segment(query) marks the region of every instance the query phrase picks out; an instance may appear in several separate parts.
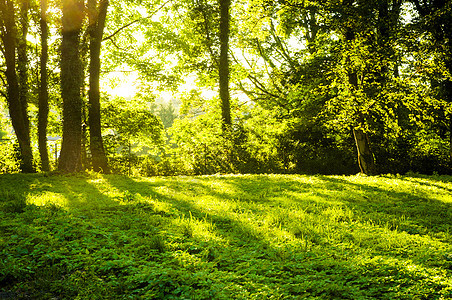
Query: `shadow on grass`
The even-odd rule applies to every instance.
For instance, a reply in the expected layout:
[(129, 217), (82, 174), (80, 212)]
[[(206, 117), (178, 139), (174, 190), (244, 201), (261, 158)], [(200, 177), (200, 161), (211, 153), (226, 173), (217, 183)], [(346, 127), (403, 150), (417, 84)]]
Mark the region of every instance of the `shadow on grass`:
[(428, 187), (434, 186), (433, 187), (452, 193), (452, 188), (445, 187), (444, 184), (452, 183), (452, 176), (445, 175), (437, 176), (429, 176), (417, 174), (414, 177), (404, 176), (402, 180)]
[[(320, 176), (320, 179), (331, 184), (331, 190), (340, 187), (346, 187), (349, 193), (349, 197), (341, 197), (344, 202), (361, 216), (376, 223), (392, 222), (395, 220), (406, 219), (405, 224), (399, 224), (398, 229), (411, 234), (426, 234), (430, 232), (452, 232), (452, 202), (448, 203), (435, 199), (433, 194), (424, 191), (402, 192), (397, 190), (397, 187), (391, 187), (390, 189), (368, 184), (352, 182), (340, 178)], [(420, 184), (425, 187), (434, 186), (447, 192), (451, 189), (442, 186), (432, 185), (409, 178), (402, 177), (399, 181)]]
[[(385, 272), (400, 280), (400, 273), (410, 274), (409, 267), (405, 261), (407, 255), (414, 264), (428, 268), (437, 266), (449, 268), (450, 264), (443, 257), (444, 249), (437, 252), (432, 248), (424, 255), (411, 255), (416, 252), (427, 251), (420, 246), (408, 241), (405, 247), (403, 241), (395, 242), (395, 248), (390, 251), (376, 251), (372, 241), (384, 240), (384, 237), (371, 237), (367, 243), (361, 243), (346, 233), (336, 241), (342, 246), (332, 245), (317, 239), (311, 239), (311, 247), (299, 247), (285, 253), (284, 242), (275, 245), (261, 232), (237, 216), (241, 213), (254, 215), (254, 218), (265, 217), (266, 213), (276, 212), (278, 207), (284, 208), (289, 212), (294, 207), (309, 214), (311, 212), (321, 216), (323, 210), (333, 207), (346, 207), (353, 212), (357, 219), (338, 223), (331, 226), (342, 227), (345, 231), (357, 221), (370, 229), (373, 225), (382, 229), (367, 235), (378, 235), (388, 229), (396, 234), (402, 231), (412, 235), (444, 234), (440, 239), (445, 242), (446, 252), (452, 250), (450, 243), (450, 232), (452, 228), (451, 204), (437, 200), (425, 191), (419, 192), (400, 191), (375, 185), (354, 182), (331, 176), (306, 177), (302, 176), (269, 176), (180, 177), (146, 181), (142, 179), (106, 177), (111, 185), (173, 204), (186, 218), (191, 217), (210, 220), (215, 226), (216, 232), (228, 241), (232, 247), (227, 251), (237, 254), (242, 246), (257, 252), (253, 262), (260, 265), (264, 260), (279, 261), (292, 260), (299, 265), (289, 267), (291, 274), (302, 273), (313, 277), (331, 274), (345, 277), (345, 286), (349, 281), (356, 285), (363, 272), (376, 273), (383, 277)], [(208, 206), (202, 204), (204, 198), (211, 197), (223, 201), (233, 202), (239, 207), (249, 208), (250, 203), (254, 206), (254, 210), (234, 210), (227, 212), (210, 211)], [(378, 297), (382, 291), (377, 289), (377, 293), (368, 295)], [(387, 284), (396, 288), (397, 280)], [(370, 259), (366, 262), (360, 261), (363, 256)], [(330, 226), (328, 222), (314, 226)], [(356, 258), (345, 253), (356, 253)], [(290, 200), (281, 201), (281, 195)], [(413, 275), (410, 280), (420, 280)], [(376, 269), (368, 272), (367, 267)], [(339, 296), (333, 292), (332, 298)], [(381, 258), (374, 260), (373, 255)], [(228, 262), (229, 267), (235, 263)], [(245, 257), (239, 254), (235, 257)], [(277, 223), (272, 227), (278, 227)]]
[[(399, 229), (414, 234), (432, 232), (452, 232), (452, 203), (447, 203), (437, 200), (426, 190), (409, 192), (405, 191), (398, 191), (396, 187), (390, 189), (373, 185), (353, 182), (341, 178), (328, 176), (316, 176), (312, 182), (301, 181), (294, 177), (260, 176), (242, 177), (227, 176), (214, 178), (219, 185), (215, 186), (212, 177), (178, 178), (170, 178), (163, 180), (145, 182), (125, 177), (106, 177), (110, 184), (121, 190), (153, 197), (173, 204), (181, 209), (185, 215), (192, 213), (198, 214), (195, 204), (196, 200), (184, 201), (180, 200), (182, 194), (189, 199), (207, 197), (213, 197), (222, 201), (235, 201), (241, 204), (249, 202), (260, 204), (264, 207), (287, 206), (297, 202), (301, 209), (310, 210), (314, 205), (317, 210), (336, 205), (345, 205), (361, 218), (376, 223), (392, 222), (399, 219), (407, 219), (406, 224), (400, 224)], [(413, 182), (413, 178), (401, 178), (402, 182)], [(447, 191), (450, 189), (441, 185), (437, 188)], [(168, 192), (158, 192), (162, 187), (166, 188)], [(202, 210), (198, 216), (205, 215), (206, 211)], [(290, 199), (283, 202), (278, 199), (285, 198)]]
[[(144, 279), (129, 289), (141, 289), (155, 283), (157, 287), (168, 286), (175, 290), (184, 283), (182, 274), (187, 272), (193, 280), (189, 287), (197, 290), (204, 286), (220, 285), (227, 281), (237, 288), (229, 296), (244, 290), (253, 293), (268, 291), (269, 295), (275, 295), (279, 289), (292, 297), (300, 296), (330, 299), (386, 298), (396, 297), (397, 289), (406, 289), (407, 294), (416, 287), (440, 290), (442, 285), (435, 284), (414, 272), (397, 251), (378, 252), (357, 243), (344, 232), (334, 245), (326, 239), (309, 239), (307, 247), (306, 236), (292, 237), (287, 221), (295, 210), (308, 217), (304, 219), (293, 219), (293, 223), (314, 220), (321, 222), (323, 212), (330, 208), (345, 207), (353, 212), (359, 220), (347, 219), (340, 221), (300, 225), (313, 230), (313, 226), (339, 228), (345, 231), (357, 222), (378, 224), (398, 221), (393, 231), (402, 230), (411, 234), (448, 232), (452, 228), (451, 205), (437, 200), (424, 192), (415, 194), (365, 183), (359, 183), (332, 176), (216, 176), (149, 178), (132, 178), (124, 176), (101, 176), (100, 178), (122, 195), (119, 199), (101, 188), (91, 177), (82, 175), (73, 177), (58, 176), (41, 182), (39, 176), (26, 177), (19, 185), (24, 195), (33, 196), (48, 192), (59, 194), (66, 200), (68, 213), (97, 221), (85, 222), (80, 219), (59, 231), (57, 227), (63, 220), (57, 221), (51, 233), (69, 244), (80, 235), (83, 252), (97, 254), (99, 261), (117, 265), (118, 261), (104, 255), (109, 251), (133, 251), (125, 254), (141, 265), (149, 267), (147, 252), (156, 250), (163, 255), (151, 257), (161, 265), (181, 273), (165, 279), (160, 269), (152, 272), (160, 281)], [(208, 229), (220, 238), (218, 240), (197, 235), (189, 230), (185, 232), (175, 230), (159, 232), (164, 219), (166, 225), (189, 224), (191, 220), (212, 224)], [(160, 215), (152, 206), (140, 206), (136, 201), (142, 197), (152, 199), (169, 204), (173, 210)], [(181, 252), (199, 257), (207, 270), (187, 267), (179, 256)], [(130, 276), (144, 268), (127, 271), (127, 265), (109, 269), (105, 276)], [(426, 255), (409, 257), (411, 262), (429, 269), (431, 264), (423, 260)], [(0, 182), (0, 186), (13, 184), (12, 177)], [(204, 271), (210, 281), (195, 279)], [(162, 242), (174, 243), (170, 250)], [(276, 235), (285, 231), (289, 238)], [(162, 236), (162, 240), (153, 240), (153, 236)], [(36, 229), (46, 224), (32, 224)], [(275, 214), (273, 224), (267, 222)], [(167, 267), (165, 260), (173, 260)], [(431, 253), (435, 260), (439, 254)], [(60, 277), (70, 275), (57, 273)], [(441, 271), (451, 274), (446, 268)], [(279, 212), (287, 215), (276, 216)]]

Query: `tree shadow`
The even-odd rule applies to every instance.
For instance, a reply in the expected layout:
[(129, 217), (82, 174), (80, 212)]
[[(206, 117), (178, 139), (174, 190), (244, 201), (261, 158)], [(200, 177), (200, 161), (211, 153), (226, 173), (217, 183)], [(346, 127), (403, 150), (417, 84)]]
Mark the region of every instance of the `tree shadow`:
[[(287, 205), (278, 200), (275, 194), (280, 194), (294, 202), (304, 205), (305, 210), (311, 204), (325, 207), (344, 204), (352, 210), (363, 219), (371, 221), (377, 224), (391, 223), (399, 229), (411, 234), (447, 232), (452, 231), (452, 203), (446, 203), (436, 199), (426, 191), (417, 191), (413, 193), (403, 192), (367, 184), (351, 182), (340, 178), (328, 176), (316, 176), (317, 181), (310, 183), (303, 182), (292, 177), (287, 178), (263, 176), (243, 177), (234, 177), (230, 176), (216, 179), (223, 184), (218, 187), (212, 186), (211, 177), (198, 177), (194, 180), (167, 179), (164, 188), (172, 190), (174, 195), (181, 191), (189, 197), (201, 197), (210, 196), (228, 201), (234, 200), (239, 203), (253, 202), (262, 204), (263, 208), (281, 205)], [(184, 201), (157, 191), (162, 185), (158, 182), (142, 182), (126, 177), (120, 179), (107, 177), (109, 183), (121, 190), (153, 197), (172, 203), (181, 209), (185, 215), (198, 212), (192, 201)], [(399, 224), (393, 222), (404, 219), (407, 221)], [(198, 214), (203, 215), (207, 212), (203, 211)], [(445, 191), (449, 188), (440, 187)], [(404, 178), (400, 180), (411, 181)]]
[[(343, 298), (380, 297), (379, 293), (386, 288), (398, 289), (400, 273), (411, 274), (408, 265), (404, 264), (404, 253), (375, 251), (367, 244), (358, 245), (348, 233), (337, 239), (339, 244), (331, 244), (327, 238), (306, 240), (306, 236), (296, 236), (290, 227), (298, 222), (307, 228), (312, 228), (303, 223), (316, 218), (317, 222), (324, 218), (323, 212), (336, 207), (346, 207), (358, 217), (360, 223), (382, 224), (386, 222), (397, 225), (389, 230), (407, 232), (411, 234), (445, 232), (451, 229), (450, 204), (439, 201), (425, 192), (413, 194), (370, 184), (358, 183), (332, 176), (316, 176), (312, 177), (263, 175), (243, 176), (214, 176), (147, 178), (135, 178), (112, 175), (99, 176), (99, 180), (103, 181), (116, 190), (115, 195), (103, 190), (95, 180), (88, 176), (68, 177), (60, 176), (40, 182), (40, 177), (27, 176), (19, 185), (25, 195), (34, 196), (49, 192), (59, 194), (66, 199), (67, 211), (76, 215), (91, 218), (98, 214), (112, 215), (116, 217), (97, 224), (84, 224), (81, 230), (98, 226), (90, 238), (105, 239), (123, 249), (127, 235), (140, 233), (140, 247), (147, 249), (146, 244), (154, 244), (150, 248), (164, 253), (161, 259), (174, 259), (181, 251), (197, 257), (207, 263), (210, 279), (214, 284), (225, 274), (231, 274), (235, 284), (251, 290), (266, 289), (276, 293), (278, 287), (287, 289), (291, 296), (315, 296), (327, 299)], [(169, 226), (199, 222), (209, 225), (209, 230), (220, 239), (208, 238), (188, 232), (165, 229), (161, 230), (161, 224), (151, 222), (165, 218)], [(394, 280), (385, 287), (370, 293), (362, 290), (364, 279), (375, 283), (389, 275), (367, 270), (375, 267), (388, 271)], [(315, 226), (334, 227), (343, 231), (352, 229), (357, 220), (347, 219), (332, 222), (325, 219), (325, 224), (315, 222)], [(181, 241), (180, 245), (169, 249), (155, 241), (155, 236), (161, 236), (164, 242)], [(168, 204), (172, 209), (161, 212), (150, 204), (154, 200)], [(432, 266), (420, 256), (410, 258), (414, 264), (428, 268)], [(101, 237), (116, 226), (123, 233), (121, 238), (117, 236)], [(287, 220), (293, 218), (293, 209), (310, 218)], [(290, 238), (276, 241), (275, 234), (282, 231)], [(14, 176), (0, 184), (13, 185)], [(273, 215), (275, 222), (269, 225), (264, 222)], [(382, 258), (375, 264), (375, 254)], [(418, 279), (410, 277), (414, 285)], [(288, 216), (276, 216), (279, 212)], [(71, 235), (63, 232), (62, 237)]]
[[(426, 176), (419, 174), (414, 175), (416, 176), (404, 176), (402, 180), (407, 181), (427, 187), (431, 187), (432, 186), (438, 189), (442, 189), (448, 192), (452, 193), (452, 188), (449, 188), (445, 186), (444, 185), (452, 182), (452, 176), (445, 175), (437, 176)], [(424, 181), (428, 180), (428, 182)]]
[[(452, 231), (452, 203), (443, 202), (437, 199), (427, 190), (417, 190), (412, 193), (397, 191), (396, 187), (389, 189), (368, 184), (352, 182), (340, 178), (324, 176), (318, 176), (324, 181), (330, 183), (329, 189), (333, 190), (340, 188), (347, 187), (348, 197), (341, 197), (341, 200), (366, 219), (377, 223), (388, 222), (392, 222), (403, 219), (407, 221), (392, 225), (394, 226), (398, 225), (398, 230), (402, 230), (411, 234), (425, 234), (429, 232), (439, 233)], [(450, 188), (422, 183), (422, 186), (426, 187), (433, 186), (446, 191)], [(404, 177), (398, 180), (417, 183), (420, 183), (409, 178)]]
[[(451, 230), (450, 204), (430, 198), (428, 194), (420, 195), (386, 189), (382, 187), (351, 182), (340, 178), (328, 176), (316, 176), (312, 182), (293, 177), (264, 176), (218, 176), (212, 183), (212, 177), (168, 178), (163, 181), (144, 181), (139, 178), (106, 178), (110, 183), (120, 189), (127, 189), (131, 192), (149, 196), (172, 204), (187, 218), (207, 219), (214, 224), (215, 232), (228, 241), (229, 248), (221, 249), (224, 245), (216, 244), (220, 249), (220, 258), (216, 259), (218, 270), (228, 271), (233, 269), (248, 259), (259, 265), (265, 266), (270, 260), (273, 269), (277, 269), (281, 266), (280, 273), (295, 276), (304, 276), (304, 280), (318, 280), (322, 275), (326, 278), (340, 274), (344, 279), (343, 286), (359, 282), (361, 277), (368, 272), (367, 267), (375, 267), (373, 255), (379, 256), (378, 268), (384, 269), (398, 279), (400, 272), (409, 274), (409, 266), (401, 267), (408, 252), (395, 249), (385, 252), (375, 250), (372, 241), (354, 246), (343, 246), (346, 250), (337, 251), (337, 246), (311, 240), (311, 248), (295, 247), (289, 245), (285, 248), (278, 247), (254, 228), (236, 218), (235, 211), (224, 213), (209, 210), (198, 203), (203, 201), (203, 197), (210, 197), (236, 203), (239, 208), (236, 212), (254, 214), (258, 217), (265, 215), (263, 210), (275, 211), (278, 207), (290, 208), (295, 202), (305, 213), (311, 213), (306, 209), (312, 205), (321, 204), (314, 213), (318, 213), (331, 207), (344, 206), (352, 210), (362, 224), (372, 224), (383, 229), (372, 234), (389, 230), (396, 233), (402, 231), (412, 234), (441, 233)], [(317, 295), (327, 298), (347, 298), (346, 293), (334, 288), (330, 292), (325, 285)], [(427, 268), (433, 267), (423, 256), (414, 256), (409, 259), (417, 265)], [(431, 249), (430, 258), (437, 259), (439, 264), (445, 263), (441, 253)], [(346, 220), (332, 226), (351, 228), (356, 220)], [(356, 241), (345, 234), (342, 243), (353, 245)], [(290, 199), (290, 203), (280, 201), (274, 196), (279, 193)], [(248, 249), (255, 252), (254, 256), (246, 258), (241, 249)], [(248, 211), (249, 203), (261, 205), (253, 211)], [(366, 294), (377, 298), (381, 296), (381, 289), (373, 294)], [(397, 290), (397, 280), (393, 280), (393, 288)], [(327, 219), (325, 224), (319, 224), (315, 226), (329, 226)], [(304, 286), (303, 291), (309, 291), (310, 287)], [(410, 244), (413, 248), (422, 247)], [(240, 206), (246, 208), (240, 211)]]

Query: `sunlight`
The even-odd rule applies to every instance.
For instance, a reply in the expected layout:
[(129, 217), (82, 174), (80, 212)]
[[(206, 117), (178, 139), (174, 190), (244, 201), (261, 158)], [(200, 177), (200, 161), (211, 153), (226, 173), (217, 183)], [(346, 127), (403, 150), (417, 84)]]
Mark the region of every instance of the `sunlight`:
[(67, 209), (68, 207), (69, 202), (68, 200), (63, 194), (46, 191), (46, 192), (39, 194), (29, 194), (27, 197), (27, 203), (30, 205), (42, 206), (53, 205)]
[[(138, 79), (138, 72), (132, 71), (117, 71), (108, 73), (103, 79), (101, 83), (101, 90), (114, 97), (133, 98), (137, 92), (137, 88), (136, 83)], [(121, 69), (127, 69), (124, 65)]]

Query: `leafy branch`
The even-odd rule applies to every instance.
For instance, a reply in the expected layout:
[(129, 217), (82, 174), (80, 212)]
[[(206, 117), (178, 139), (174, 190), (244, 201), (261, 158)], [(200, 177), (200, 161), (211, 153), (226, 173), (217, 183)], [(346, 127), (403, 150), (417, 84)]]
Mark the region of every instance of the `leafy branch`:
[[(164, 7), (170, 2), (173, 0), (167, 0), (160, 6), (149, 15), (145, 17), (140, 18), (132, 21), (122, 26), (115, 31), (111, 34), (103, 39), (102, 41), (110, 40), (112, 41), (113, 37), (120, 33), (123, 30), (137, 23), (147, 19), (151, 18)], [(118, 46), (116, 45), (115, 45), (116, 47)]]

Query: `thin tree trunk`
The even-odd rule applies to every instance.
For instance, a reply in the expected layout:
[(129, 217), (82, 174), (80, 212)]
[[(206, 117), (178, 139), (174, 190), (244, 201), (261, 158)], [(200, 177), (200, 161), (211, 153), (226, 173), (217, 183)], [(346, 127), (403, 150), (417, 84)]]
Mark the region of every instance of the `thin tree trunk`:
[[(30, 139), (30, 134), (26, 100), (21, 92), (21, 88), (16, 70), (16, 40), (18, 39), (16, 26), (15, 24), (14, 5), (12, 1), (4, 0), (0, 0), (0, 9), (2, 13), (3, 20), (0, 21), (3, 26), (1, 37), (3, 44), (3, 48), (6, 66), (7, 96), (8, 106), (11, 120), (19, 145), (21, 156), (21, 170), (26, 173), (35, 172), (33, 165), (33, 157)], [(20, 41), (24, 37), (19, 37)]]
[(100, 88), (99, 84), (100, 78), (100, 69), (101, 63), (100, 58), (102, 37), (105, 25), (105, 21), (107, 13), (107, 9), (109, 4), (108, 0), (100, 0), (99, 6), (97, 9), (97, 0), (88, 0), (89, 18), (89, 26), (90, 42), (89, 46), (90, 54), (89, 77), (89, 117), (88, 119), (90, 131), (90, 149), (92, 157), (92, 166), (94, 171), (97, 172), (109, 173), (110, 171), (104, 148), (101, 130), (100, 99)]
[(30, 137), (30, 126), (28, 114), (28, 96), (29, 92), (28, 77), (28, 67), (27, 44), (27, 37), (29, 26), (29, 20), (28, 16), (29, 4), (28, 0), (21, 1), (20, 12), (21, 35), (18, 40), (17, 54), (18, 59), (17, 63), (19, 86), (19, 94), (24, 124), (25, 132), (27, 140), (27, 145), (25, 148), (26, 153), (24, 153), (24, 168), (28, 170), (27, 172), (35, 172), (35, 169), (33, 165), (33, 156)]
[[(452, 74), (452, 40), (451, 42), (452, 37), (452, 33), (449, 32), (448, 37), (447, 36), (449, 45), (448, 50), (449, 48), (448, 58), (447, 58), (445, 63), (446, 67), (450, 74)], [(450, 79), (446, 79), (444, 83), (445, 94), (446, 96), (446, 100), (449, 105), (452, 105), (452, 80)], [(452, 115), (450, 112), (449, 115), (449, 167), (452, 168)]]
[[(452, 167), (452, 114), (450, 113), (448, 114), (449, 122), (449, 165), (451, 169)], [(449, 79), (445, 81), (444, 86), (447, 104), (448, 102), (450, 106), (451, 104), (452, 106), (452, 80)], [(449, 72), (452, 74), (452, 62), (451, 62), (447, 64)]]
[(82, 123), (81, 146), (81, 157), (82, 169), (85, 170), (90, 169), (88, 158), (88, 150), (87, 152), (88, 138), (87, 134), (88, 132), (88, 125), (87, 116), (88, 104), (86, 100), (88, 98), (87, 85), (88, 85), (85, 79), (88, 75), (87, 71), (87, 67), (89, 63), (89, 33), (87, 29), (81, 37), (80, 42), (80, 51), (79, 55), (81, 58), (82, 81), (81, 82), (82, 114)]
[(59, 161), (59, 170), (66, 173), (78, 172), (82, 170), (81, 155), (82, 114), (82, 101), (80, 91), (82, 83), (82, 66), (79, 51), (80, 33), (84, 16), (84, 1), (74, 0), (63, 1), (62, 31), (61, 60), (61, 93), (63, 101), (63, 138), (61, 151)]
[(39, 103), (38, 120), (38, 144), (41, 161), (41, 167), (42, 171), (46, 172), (50, 170), (48, 149), (47, 144), (47, 130), (49, 109), (48, 98), (48, 78), (47, 73), (48, 51), (48, 34), (47, 11), (47, 0), (41, 0), (41, 17), (40, 21), (41, 37), (41, 46), (40, 69)]
[(452, 168), (452, 116), (449, 116), (449, 168)]
[[(25, 0), (20, 2), (20, 14), (19, 18), (20, 26), (20, 35), (18, 39), (17, 50), (17, 59), (18, 57), (17, 65), (19, 85), (19, 89), (21, 106), (23, 115), (27, 117), (27, 108), (28, 104), (27, 101), (29, 89), (28, 80), (28, 67), (27, 44), (27, 37), (29, 26), (28, 13), (28, 9), (29, 5), (28, 0)], [(28, 130), (28, 136), (29, 134), (29, 122), (28, 117), (23, 121), (27, 122), (26, 126)]]
[(231, 124), (230, 105), (229, 80), (229, 59), (228, 55), (229, 47), (229, 38), (230, 4), (230, 0), (220, 0), (220, 47), (219, 70), (219, 92), (221, 103), (222, 117), (222, 121), (223, 129), (229, 128)]

